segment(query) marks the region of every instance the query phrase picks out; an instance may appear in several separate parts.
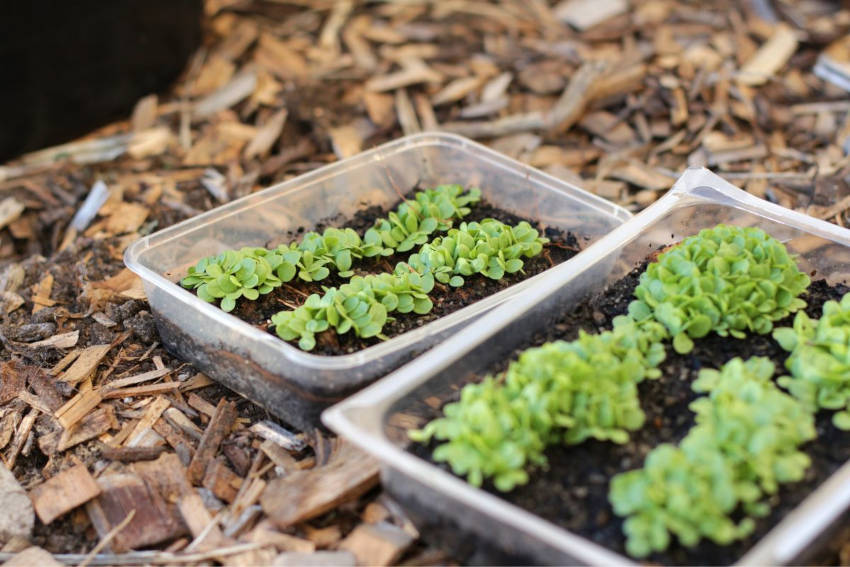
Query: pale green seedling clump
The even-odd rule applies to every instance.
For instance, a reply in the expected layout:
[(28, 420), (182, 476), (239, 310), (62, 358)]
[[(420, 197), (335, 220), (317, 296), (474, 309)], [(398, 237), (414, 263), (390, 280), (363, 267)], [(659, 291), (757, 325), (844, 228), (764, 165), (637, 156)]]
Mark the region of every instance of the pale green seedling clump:
[(456, 474), (465, 476), (472, 485), (480, 486), (484, 479), (491, 479), (498, 490), (507, 491), (528, 481), (527, 468), (532, 465), (544, 466), (546, 461), (543, 451), (547, 445), (560, 442), (575, 444), (591, 438), (622, 443), (628, 441), (628, 432), (642, 427), (645, 418), (638, 401), (637, 384), (645, 378), (656, 378), (659, 374), (656, 368), (666, 355), (660, 340), (667, 334), (660, 324), (647, 323), (640, 330), (629, 317), (617, 319), (613, 330), (594, 335), (583, 333), (573, 342), (558, 341), (527, 350), (498, 379), (490, 377), (479, 384), (469, 384), (463, 388), (459, 401), (445, 406), (443, 417), (430, 422), (421, 430), (410, 432), (410, 438), (418, 442), (441, 441), (433, 453), (434, 460), (448, 462)]
[(616, 514), (626, 517), (627, 552), (637, 558), (667, 549), (674, 535), (683, 546), (692, 547), (704, 538), (725, 546), (752, 533), (755, 519), (768, 513), (770, 508), (768, 496), (776, 493), (780, 484), (801, 480), (811, 460), (798, 447), (816, 436), (813, 415), (799, 402), (779, 389), (771, 379), (775, 367), (767, 358), (752, 358), (746, 361), (735, 358), (718, 370), (704, 369), (693, 385), (694, 391), (709, 394), (692, 402), (690, 408), (696, 413), (696, 424), (678, 446), (663, 444), (650, 451), (643, 468), (615, 475), (611, 481), (609, 497)]
[(777, 328), (772, 335), (790, 355), (785, 365), (791, 375), (779, 378), (779, 383), (814, 412), (820, 409), (838, 410), (833, 416), (833, 425), (844, 430), (850, 430), (850, 294), (846, 294), (840, 301), (828, 301), (823, 305), (821, 319), (811, 320), (804, 311), (797, 314), (792, 327)]
[(714, 228), (701, 231), (659, 255), (657, 261), (648, 265), (635, 291), (636, 300), (629, 305), (629, 312), (638, 322), (651, 317), (665, 325), (673, 338), (673, 346), (678, 353), (688, 353), (693, 347), (693, 339), (703, 337), (713, 331), (722, 336), (744, 337), (748, 331), (764, 335), (773, 329), (773, 323), (806, 306), (799, 296), (809, 286), (810, 278), (799, 269), (783, 244), (759, 228), (719, 225)]

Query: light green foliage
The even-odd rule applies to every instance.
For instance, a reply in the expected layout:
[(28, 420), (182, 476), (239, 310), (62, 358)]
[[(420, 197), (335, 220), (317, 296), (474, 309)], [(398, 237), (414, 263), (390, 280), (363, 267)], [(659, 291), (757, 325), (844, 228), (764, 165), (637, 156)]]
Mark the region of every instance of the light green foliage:
[(480, 222), (463, 223), (457, 228), (450, 229), (445, 236), (436, 238), (422, 247), (420, 251), (408, 260), (411, 267), (421, 273), (429, 270), (438, 281), (457, 287), (464, 285), (463, 276), (481, 274), (492, 279), (501, 279), (506, 274), (520, 272), (524, 264), (522, 258), (537, 256), (542, 250), (543, 244), (547, 243), (548, 239), (540, 237), (538, 232), (528, 223), (524, 221), (513, 227), (494, 219), (486, 219)]
[[(609, 497), (616, 514), (627, 517), (624, 524), (628, 552), (637, 558), (666, 549), (673, 534), (686, 546), (694, 546), (704, 537), (724, 546), (750, 533), (755, 525), (752, 518), (766, 514), (770, 509), (764, 495), (776, 493), (779, 484), (801, 480), (810, 460), (798, 447), (815, 436), (814, 418), (804, 406), (777, 388), (771, 379), (775, 368), (767, 358), (752, 358), (746, 361), (734, 358), (719, 370), (704, 369), (693, 385), (693, 390), (709, 394), (692, 402), (690, 407), (696, 414), (696, 424), (678, 446), (662, 445), (650, 452), (643, 468), (616, 475), (611, 482)], [(741, 506), (746, 517), (736, 524), (732, 518)]]
[(527, 466), (545, 464), (545, 445), (558, 442), (577, 443), (589, 438), (623, 443), (628, 440), (628, 433), (642, 426), (644, 418), (637, 395), (636, 384), (645, 378), (653, 378), (659, 375), (656, 367), (664, 358), (664, 347), (659, 341), (667, 335), (662, 325), (650, 321), (639, 328), (629, 317), (620, 317), (615, 323), (614, 329), (597, 335), (582, 332), (578, 339), (570, 342), (558, 341), (524, 351), (499, 380), (488, 378), (481, 383), (465, 385), (459, 401), (445, 406), (443, 417), (430, 422), (421, 430), (409, 432), (412, 440), (427, 443), (431, 438), (446, 442), (435, 448), (434, 460), (448, 462), (456, 474), (467, 476), (470, 483), (479, 486), (484, 478), (491, 478), (498, 490), (507, 491), (528, 481)]
[(471, 188), (466, 194), (460, 185), (442, 185), (433, 189), (417, 192), (412, 200), (405, 200), (395, 212), (389, 213), (388, 218), (377, 220), (374, 226), (365, 233), (364, 239), (367, 243), (374, 244), (381, 242), (385, 246), (398, 252), (404, 252), (427, 242), (431, 234), (437, 231), (445, 231), (451, 228), (453, 219), (460, 219), (470, 212), (468, 205), (480, 201), (480, 190)]
[(413, 312), (421, 314), (429, 312), (433, 305), (427, 294), (433, 287), (434, 280), (430, 274), (421, 275), (412, 271), (402, 274), (383, 274), (352, 277), (350, 281), (337, 288), (327, 288), (323, 295), (312, 294), (304, 304), (293, 310), (279, 312), (271, 318), (278, 336), (285, 340), (298, 340), (299, 347), (304, 350), (312, 350), (316, 345), (315, 334), (333, 328), (338, 335), (352, 331), (360, 338), (382, 337), (381, 332), (391, 312)]
[(813, 412), (821, 408), (839, 410), (833, 416), (833, 425), (844, 430), (850, 430), (850, 294), (846, 294), (840, 302), (829, 301), (824, 304), (821, 318), (813, 321), (803, 312), (798, 313), (791, 328), (777, 328), (773, 335), (783, 348), (791, 353), (785, 364), (791, 375), (779, 378), (779, 383)]
[(275, 274), (284, 259), (280, 255), (263, 248), (246, 247), (237, 251), (233, 250), (202, 259), (197, 265), (189, 268), (187, 276), (180, 282), (183, 287), (195, 289), (199, 298), (210, 303), (220, 300), (220, 307), (227, 312), (234, 310), (236, 300), (243, 297), (253, 300), (281, 285), (281, 281)]
[(809, 277), (800, 271), (782, 243), (757, 228), (720, 225), (687, 238), (658, 257), (644, 272), (635, 291), (636, 300), (629, 306), (629, 313), (638, 321), (651, 317), (665, 325), (673, 337), (673, 347), (680, 353), (689, 352), (693, 347), (692, 339), (703, 337), (713, 330), (721, 336), (745, 337), (745, 332), (764, 334), (772, 330), (774, 322), (805, 306), (805, 302), (798, 297), (810, 283)]

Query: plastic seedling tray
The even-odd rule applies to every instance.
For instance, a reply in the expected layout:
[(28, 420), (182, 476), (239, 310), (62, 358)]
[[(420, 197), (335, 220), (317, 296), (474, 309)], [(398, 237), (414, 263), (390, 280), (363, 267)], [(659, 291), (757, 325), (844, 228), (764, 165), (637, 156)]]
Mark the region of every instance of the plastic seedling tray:
[(176, 283), (202, 257), (245, 246), (277, 245), (299, 228), (310, 230), (329, 219), (349, 219), (361, 208), (377, 205), (389, 210), (398, 200), (400, 191), (451, 183), (480, 187), (483, 198), (501, 209), (576, 234), (583, 248), (632, 217), (626, 210), (459, 136), (435, 133), (409, 136), (238, 200), (139, 240), (126, 250), (125, 265), (141, 276), (164, 346), (211, 377), (251, 399), (289, 423), (304, 428), (316, 426), (321, 410), (358, 390), (445, 338), (493, 307), (520, 293), (543, 275), (535, 276), (421, 327), (352, 354), (324, 357), (305, 352), (207, 303)]
[[(629, 564), (633, 561), (565, 530), (494, 495), (477, 488), (405, 450), (408, 430), (422, 425), (422, 403), (432, 405), (502, 361), (515, 357), (515, 349), (578, 303), (598, 293), (639, 265), (651, 251), (721, 222), (746, 226), (757, 226), (786, 243), (791, 252), (798, 254), (801, 269), (833, 284), (846, 282), (850, 276), (850, 231), (771, 204), (738, 189), (703, 168), (688, 170), (665, 196), (637, 216), (572, 259), (570, 263), (551, 270), (520, 297), (497, 308), (453, 338), (360, 393), (326, 411), (322, 419), (332, 429), (381, 460), (384, 486), (405, 506), (424, 534), (432, 534), (461, 557), (470, 560), (566, 564)], [(835, 473), (738, 560), (742, 564), (781, 564), (804, 561), (838, 522), (850, 502), (850, 462)]]

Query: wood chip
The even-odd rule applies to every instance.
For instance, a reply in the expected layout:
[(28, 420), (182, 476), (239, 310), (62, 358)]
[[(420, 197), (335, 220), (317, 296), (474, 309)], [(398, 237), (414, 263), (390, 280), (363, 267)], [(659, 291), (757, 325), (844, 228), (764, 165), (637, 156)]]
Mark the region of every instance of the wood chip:
[(257, 82), (257, 76), (255, 72), (251, 71), (246, 71), (237, 75), (229, 82), (214, 92), (195, 103), (193, 114), (195, 118), (202, 118), (207, 117), (220, 111), (231, 107), (247, 97), (253, 92)]
[(147, 407), (144, 414), (137, 424), (129, 436), (125, 444), (128, 447), (133, 447), (140, 446), (143, 438), (152, 428), (153, 424), (158, 420), (162, 414), (170, 405), (170, 400), (160, 395), (151, 403)]
[(402, 69), (398, 71), (384, 75), (374, 77), (365, 83), (365, 87), (367, 91), (376, 92), (386, 92), (421, 83), (437, 83), (441, 82), (443, 78), (441, 74), (428, 67), (423, 61), (414, 59), (408, 59)]
[(88, 347), (82, 351), (71, 366), (64, 372), (56, 378), (70, 384), (75, 385), (92, 376), (100, 363), (112, 347), (110, 344), (102, 344)]
[(179, 518), (169, 508), (167, 501), (161, 493), (137, 475), (123, 473), (104, 476), (98, 479), (97, 484), (101, 492), (100, 496), (88, 503), (86, 510), (92, 523), (100, 537), (104, 537), (132, 511), (136, 511), (130, 523), (114, 537), (110, 545), (113, 552), (120, 553), (169, 541), (186, 534), (187, 530)]
[(193, 484), (200, 484), (202, 480), (207, 466), (213, 459), (222, 441), (229, 432), (236, 418), (236, 407), (234, 403), (222, 399), (217, 406), (216, 411), (206, 428), (188, 470), (188, 477)]
[(585, 30), (615, 16), (622, 14), (628, 10), (628, 3), (624, 0), (566, 0), (553, 8), (554, 15), (560, 20), (579, 30)]
[(255, 136), (244, 149), (243, 155), (245, 159), (250, 159), (256, 156), (264, 156), (268, 154), (274, 144), (280, 136), (284, 126), (288, 114), (286, 109), (281, 109), (270, 117), (258, 130)]
[(412, 103), (405, 89), (400, 89), (396, 91), (395, 100), (395, 105), (398, 121), (405, 135), (409, 135), (417, 133), (421, 131), (420, 125)]
[(67, 430), (89, 414), (103, 399), (99, 390), (86, 390), (88, 391), (78, 393), (65, 404), (56, 411), (54, 415), (59, 423)]
[(55, 301), (51, 300), (50, 297), (54, 281), (54, 276), (49, 272), (33, 287), (32, 300), (34, 305), (32, 312), (33, 314), (39, 311), (45, 307), (49, 307), (55, 305)]
[(273, 564), (275, 567), (353, 567), (357, 564), (356, 557), (351, 553), (347, 551), (319, 551), (310, 553), (298, 552), (287, 552), (279, 554), (275, 559)]
[(608, 63), (601, 61), (592, 61), (581, 66), (571, 78), (566, 88), (559, 99), (546, 117), (547, 126), (551, 133), (562, 132), (568, 129), (579, 120), (590, 98), (592, 86), (607, 71)]
[(242, 479), (227, 467), (220, 459), (216, 459), (207, 466), (202, 485), (209, 490), (218, 498), (226, 502), (231, 503), (235, 500), (239, 489), (242, 484)]
[(363, 143), (363, 139), (357, 127), (352, 124), (331, 128), (329, 132), (334, 152), (339, 159), (350, 157), (362, 151)]
[(319, 515), (343, 502), (355, 498), (375, 485), (378, 480), (378, 464), (370, 457), (348, 443), (340, 441), (338, 447), (327, 464), (307, 471), (298, 471), (284, 477), (271, 481), (262, 496), (261, 501), (264, 510), (279, 527), (284, 528), (299, 522)]
[(412, 537), (403, 530), (385, 522), (374, 524), (360, 524), (340, 543), (339, 548), (353, 553), (357, 559), (358, 564), (383, 566), (394, 564), (413, 541)]
[(79, 339), (79, 331), (72, 331), (70, 332), (62, 333), (46, 339), (27, 344), (27, 348), (42, 348), (49, 347), (61, 349), (71, 348), (75, 346)]
[(95, 438), (103, 434), (112, 429), (117, 429), (119, 425), (112, 406), (107, 405), (94, 411), (69, 428), (64, 430), (58, 440), (56, 450), (60, 451), (64, 451), (72, 447)]
[(218, 526), (214, 524), (214, 520), (204, 505), (200, 496), (195, 491), (183, 496), (178, 502), (178, 507), (183, 519), (197, 543), (195, 547), (200, 550), (209, 550), (225, 544), (226, 539)]
[(144, 382), (160, 378), (167, 375), (173, 371), (167, 368), (162, 369), (157, 369), (124, 378), (111, 381), (103, 385), (103, 390), (115, 390), (129, 386), (135, 385)]
[(25, 205), (13, 197), (8, 197), (0, 201), (0, 229), (8, 225), (18, 219), (25, 209)]
[(797, 49), (798, 41), (795, 31), (785, 24), (778, 24), (771, 38), (742, 66), (735, 79), (740, 83), (752, 86), (763, 84), (784, 66)]
[(116, 399), (130, 397), (137, 397), (161, 394), (178, 390), (182, 385), (178, 382), (163, 382), (163, 383), (123, 388), (103, 392), (103, 399)]
[(147, 461), (157, 459), (166, 448), (163, 446), (147, 447), (149, 446), (119, 447), (102, 446), (101, 453), (102, 458), (113, 461), (128, 462)]
[(32, 489), (30, 495), (36, 513), (41, 521), (45, 524), (49, 524), (57, 518), (74, 509), (99, 495), (101, 490), (84, 465), (79, 464), (60, 473)]
[(432, 96), (431, 101), (434, 106), (438, 106), (458, 101), (464, 98), (471, 93), (477, 90), (481, 83), (481, 79), (476, 76), (459, 78), (452, 81)]
[(248, 538), (251, 541), (266, 546), (274, 546), (278, 551), (307, 553), (313, 553), (317, 546), (312, 542), (308, 540), (288, 534), (280, 532), (268, 521), (264, 520), (259, 523), (251, 532)]
[(6, 468), (10, 470), (14, 469), (17, 458), (31, 434), (34, 423), (40, 412), (37, 408), (32, 408), (20, 422), (20, 423), (15, 431), (11, 446), (8, 450), (4, 462)]

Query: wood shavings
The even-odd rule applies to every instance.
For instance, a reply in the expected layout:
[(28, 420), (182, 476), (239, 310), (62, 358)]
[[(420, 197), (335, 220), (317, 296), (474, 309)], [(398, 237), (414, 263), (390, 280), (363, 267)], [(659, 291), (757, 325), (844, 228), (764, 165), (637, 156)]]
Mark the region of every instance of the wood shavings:
[(71, 510), (99, 495), (101, 490), (84, 465), (77, 465), (62, 472), (34, 488), (30, 493), (36, 513), (41, 521), (47, 524)]
[(274, 143), (279, 138), (288, 114), (285, 108), (271, 116), (266, 123), (259, 128), (255, 136), (247, 145), (243, 153), (246, 160), (256, 156), (264, 156), (270, 151)]
[(103, 359), (113, 346), (109, 344), (89, 346), (81, 352), (74, 362), (64, 373), (60, 374), (57, 378), (62, 381), (74, 385), (90, 377)]
[(580, 30), (584, 30), (594, 26), (608, 19), (623, 13), (628, 9), (628, 3), (624, 0), (567, 0), (557, 5), (553, 10), (554, 16)]
[(776, 28), (772, 36), (741, 68), (736, 77), (737, 82), (751, 86), (763, 84), (777, 72), (784, 65), (797, 49), (798, 41), (795, 33), (788, 25), (780, 24)]

